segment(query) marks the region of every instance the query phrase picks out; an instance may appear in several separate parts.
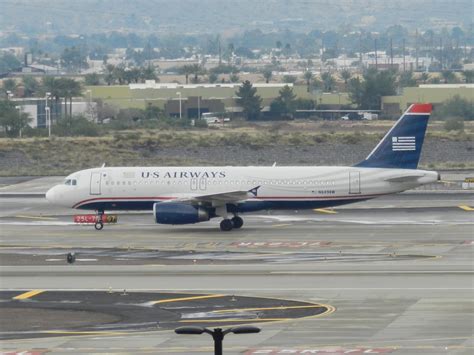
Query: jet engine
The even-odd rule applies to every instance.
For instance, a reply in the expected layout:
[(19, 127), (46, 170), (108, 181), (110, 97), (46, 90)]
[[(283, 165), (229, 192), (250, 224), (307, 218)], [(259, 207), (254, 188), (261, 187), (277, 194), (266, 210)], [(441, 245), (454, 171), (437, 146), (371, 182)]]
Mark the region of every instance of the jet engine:
[(191, 224), (206, 221), (208, 221), (210, 218), (208, 211), (202, 208), (197, 207), (183, 203), (166, 202), (162, 203), (155, 203), (153, 206), (153, 210), (156, 223), (161, 224)]

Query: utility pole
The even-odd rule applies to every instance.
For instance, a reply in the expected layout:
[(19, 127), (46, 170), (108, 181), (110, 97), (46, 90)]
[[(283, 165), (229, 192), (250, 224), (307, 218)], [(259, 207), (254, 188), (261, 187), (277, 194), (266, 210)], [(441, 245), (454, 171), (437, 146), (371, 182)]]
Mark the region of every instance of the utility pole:
[(403, 50), (402, 48), (403, 52), (403, 69), (404, 73), (406, 71), (406, 67), (405, 52), (405, 38), (403, 38), (402, 44)]
[(375, 67), (377, 71), (378, 69), (378, 62), (377, 47), (377, 39), (374, 39), (375, 55)]
[(440, 55), (440, 65), (442, 71), (443, 69), (443, 64), (444, 66), (443, 59), (443, 44), (442, 37), (440, 37), (440, 43), (439, 47), (440, 47), (439, 51)]
[(416, 62), (416, 66), (415, 70), (418, 70), (419, 66), (419, 59), (418, 36), (418, 29), (416, 29), (415, 38), (415, 48)]
[(390, 66), (392, 70), (393, 68), (393, 41), (391, 37), (390, 39)]
[(362, 55), (362, 33), (360, 33), (359, 36), (359, 55), (360, 67), (361, 73), (363, 68)]

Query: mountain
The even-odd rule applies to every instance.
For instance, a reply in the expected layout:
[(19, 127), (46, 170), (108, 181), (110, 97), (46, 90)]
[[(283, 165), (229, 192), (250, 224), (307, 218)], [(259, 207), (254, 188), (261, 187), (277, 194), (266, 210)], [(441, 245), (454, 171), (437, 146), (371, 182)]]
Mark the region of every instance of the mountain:
[(400, 24), (409, 28), (422, 28), (468, 26), (472, 24), (473, 0), (393, 0), (389, 1), (375, 0), (192, 0), (54, 0), (0, 0), (0, 32), (15, 32), (21, 34), (78, 34), (117, 31), (144, 33), (217, 33), (230, 33), (252, 29), (260, 29), (269, 31), (289, 28), (295, 31), (308, 31), (312, 29), (363, 28), (376, 31), (394, 24)]

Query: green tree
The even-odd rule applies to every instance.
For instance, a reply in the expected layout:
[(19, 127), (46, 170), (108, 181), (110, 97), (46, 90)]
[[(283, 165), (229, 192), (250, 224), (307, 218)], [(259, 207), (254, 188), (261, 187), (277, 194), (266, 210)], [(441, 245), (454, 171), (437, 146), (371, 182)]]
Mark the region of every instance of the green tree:
[(86, 53), (86, 51), (74, 46), (70, 47), (64, 49), (63, 53), (61, 55), (61, 64), (69, 70), (76, 71), (80, 71), (88, 67)]
[(14, 102), (6, 100), (0, 100), (0, 126), (4, 129), (7, 136), (10, 137), (17, 137), (24, 128), (26, 128), (31, 119), (27, 113), (23, 113), (17, 109)]
[(310, 92), (311, 87), (311, 83), (313, 79), (313, 73), (309, 70), (308, 70), (304, 72), (304, 78), (306, 82), (307, 88), (307, 92)]
[(109, 86), (115, 83), (115, 75), (114, 77), (115, 66), (111, 64), (107, 64), (105, 73), (104, 78), (105, 81)]
[(237, 98), (236, 100), (237, 104), (243, 108), (243, 113), (247, 120), (255, 120), (259, 118), (261, 111), (261, 106), (262, 100), (260, 96), (256, 94), (257, 89), (253, 87), (251, 83), (247, 80), (240, 86), (236, 93)]
[(424, 85), (429, 79), (430, 78), (429, 73), (425, 72), (423, 72), (420, 76), (420, 78), (419, 78)]
[(6, 53), (0, 54), (0, 73), (8, 73), (17, 70), (21, 68), (21, 63), (13, 54), (5, 52)]
[(380, 109), (382, 96), (395, 95), (396, 91), (395, 79), (396, 73), (392, 71), (377, 71), (375, 68), (371, 68), (364, 73), (362, 81), (360, 78), (354, 78), (349, 81), (349, 94), (352, 102), (356, 104), (361, 109)]
[(26, 97), (30, 97), (34, 96), (38, 94), (40, 89), (40, 86), (37, 80), (32, 76), (28, 75), (23, 77), (22, 82), (22, 83), (24, 87), (24, 94)]
[(154, 67), (151, 65), (144, 67), (141, 68), (140, 77), (143, 80), (152, 80), (159, 81), (156, 71), (155, 67)]
[(335, 81), (331, 73), (329, 72), (325, 72), (321, 74), (321, 79), (323, 83), (323, 90), (326, 92), (331, 92), (335, 83)]
[(352, 75), (350, 71), (346, 69), (345, 69), (341, 71), (340, 75), (344, 82), (345, 88), (345, 90), (347, 90), (348, 82), (351, 79)]
[(271, 69), (267, 69), (263, 71), (263, 76), (267, 84), (271, 80), (272, 76), (273, 76), (272, 71)]
[(179, 71), (181, 75), (185, 75), (185, 83), (188, 84), (189, 82), (189, 75), (193, 74), (193, 71), (194, 69), (192, 65), (183, 65), (179, 70)]
[(285, 75), (283, 78), (283, 82), (289, 84), (294, 84), (297, 80), (296, 76), (290, 75)]
[(462, 72), (462, 74), (464, 77), (465, 83), (473, 83), (474, 81), (474, 70), (466, 70)]
[(411, 71), (405, 71), (400, 74), (398, 82), (399, 82), (399, 87), (402, 88), (408, 87), (412, 87), (416, 86), (416, 81), (413, 75), (413, 72)]
[(279, 96), (271, 103), (270, 107), (270, 111), (272, 114), (282, 116), (280, 117), (292, 118), (296, 110), (296, 96), (291, 88), (286, 84), (279, 92)]
[(205, 68), (198, 64), (194, 64), (191, 66), (192, 70), (192, 74), (194, 75), (193, 82), (194, 83), (199, 83), (199, 76), (207, 74)]
[(229, 79), (231, 83), (235, 83), (239, 81), (239, 76), (237, 74), (233, 73), (229, 76)]
[(474, 120), (474, 106), (472, 102), (459, 96), (460, 95), (456, 95), (450, 99), (446, 101), (440, 106), (436, 106), (433, 113), (433, 117), (439, 119), (445, 120), (449, 118), (459, 118), (465, 120)]
[(216, 83), (218, 80), (218, 75), (216, 73), (212, 72), (209, 75), (208, 79), (209, 83)]
[(2, 87), (5, 94), (9, 91), (13, 93), (16, 89), (17, 88), (17, 84), (15, 80), (10, 78), (11, 79), (5, 79), (3, 82)]
[(443, 78), (445, 84), (450, 83), (454, 83), (456, 82), (456, 78), (455, 73), (449, 70), (445, 70), (441, 72), (441, 74)]
[(92, 73), (90, 74), (86, 74), (84, 78), (84, 81), (85, 85), (90, 86), (96, 86), (101, 84), (101, 76), (96, 73)]

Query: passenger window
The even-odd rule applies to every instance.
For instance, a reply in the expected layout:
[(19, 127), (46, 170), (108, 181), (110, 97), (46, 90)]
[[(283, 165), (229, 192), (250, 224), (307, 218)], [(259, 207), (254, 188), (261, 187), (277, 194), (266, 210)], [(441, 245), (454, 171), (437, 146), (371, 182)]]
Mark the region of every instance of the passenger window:
[(73, 179), (75, 180), (72, 180), (72, 185), (75, 186), (77, 185), (77, 180)]

